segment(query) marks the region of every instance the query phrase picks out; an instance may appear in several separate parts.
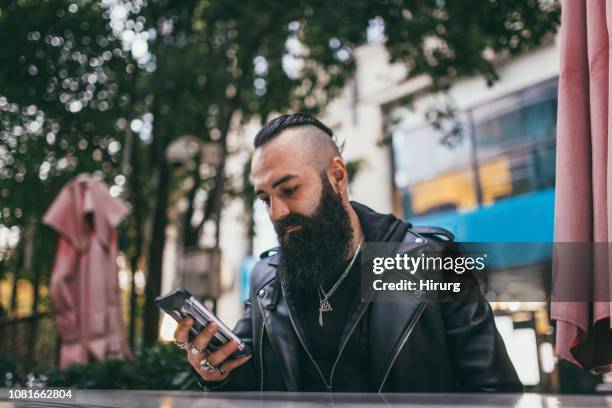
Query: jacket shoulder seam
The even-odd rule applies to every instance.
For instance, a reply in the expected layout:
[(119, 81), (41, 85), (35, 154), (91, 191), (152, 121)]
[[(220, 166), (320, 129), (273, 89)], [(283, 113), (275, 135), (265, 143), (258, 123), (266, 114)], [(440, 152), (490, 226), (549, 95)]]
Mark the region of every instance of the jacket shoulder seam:
[(454, 234), (450, 231), (446, 229), (441, 227), (431, 226), (412, 226), (412, 231), (417, 234), (429, 235), (433, 235), (439, 237), (443, 237), (444, 240), (449, 241), (454, 241)]
[(252, 289), (256, 292), (262, 288), (266, 286), (276, 279), (276, 268), (268, 264), (267, 260), (260, 260), (254, 265), (251, 280), (251, 285)]

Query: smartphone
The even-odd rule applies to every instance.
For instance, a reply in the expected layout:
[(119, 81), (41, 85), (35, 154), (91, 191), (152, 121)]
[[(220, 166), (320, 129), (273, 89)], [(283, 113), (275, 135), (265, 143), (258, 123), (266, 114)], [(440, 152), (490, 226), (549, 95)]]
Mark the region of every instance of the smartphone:
[(218, 329), (205, 350), (209, 353), (213, 352), (228, 342), (234, 340), (239, 343), (239, 347), (228, 359), (235, 359), (252, 354), (251, 348), (246, 344), (237, 336), (219, 319), (195, 298), (185, 288), (179, 288), (156, 298), (156, 304), (166, 313), (179, 323), (189, 315), (196, 321), (190, 330), (190, 340), (199, 333), (208, 323), (213, 322), (217, 323)]

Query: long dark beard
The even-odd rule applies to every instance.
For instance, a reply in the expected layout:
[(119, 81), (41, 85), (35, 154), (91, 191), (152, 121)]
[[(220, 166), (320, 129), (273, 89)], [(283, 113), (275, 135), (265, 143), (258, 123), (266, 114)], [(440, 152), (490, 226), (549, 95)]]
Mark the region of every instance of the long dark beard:
[[(341, 196), (334, 191), (325, 174), (321, 174), (323, 188), (319, 203), (313, 215), (305, 216), (298, 214), (290, 214), (274, 224), (280, 245), (280, 254), (279, 265), (282, 276), (292, 288), (304, 290), (316, 290), (321, 283), (326, 287), (340, 273), (345, 266), (353, 237), (353, 231), (348, 213), (342, 203)], [(285, 237), (285, 231), (290, 227), (301, 226)]]

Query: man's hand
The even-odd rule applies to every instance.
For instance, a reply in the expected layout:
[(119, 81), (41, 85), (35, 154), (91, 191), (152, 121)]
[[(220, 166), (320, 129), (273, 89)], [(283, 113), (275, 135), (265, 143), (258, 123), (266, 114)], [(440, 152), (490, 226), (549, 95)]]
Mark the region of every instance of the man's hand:
[[(200, 332), (186, 348), (188, 360), (191, 365), (205, 381), (222, 381), (226, 379), (232, 370), (248, 361), (253, 356), (249, 355), (235, 360), (226, 361), (230, 355), (236, 351), (239, 345), (237, 342), (233, 341), (227, 343), (212, 353), (208, 354), (205, 350), (218, 328), (214, 322), (211, 322)], [(187, 317), (178, 326), (174, 334), (175, 343), (183, 343), (188, 342), (189, 336), (189, 332), (194, 322), (193, 318)], [(206, 358), (208, 363), (217, 369), (211, 371), (207, 371), (199, 364)]]

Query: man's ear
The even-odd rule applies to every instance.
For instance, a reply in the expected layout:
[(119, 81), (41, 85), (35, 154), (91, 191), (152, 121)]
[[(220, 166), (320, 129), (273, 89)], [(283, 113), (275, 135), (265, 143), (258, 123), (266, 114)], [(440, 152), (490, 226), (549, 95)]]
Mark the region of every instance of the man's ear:
[(340, 157), (336, 157), (331, 160), (330, 166), (330, 173), (332, 184), (338, 194), (343, 193), (346, 188), (347, 183), (348, 179), (348, 175), (346, 167), (343, 161)]

